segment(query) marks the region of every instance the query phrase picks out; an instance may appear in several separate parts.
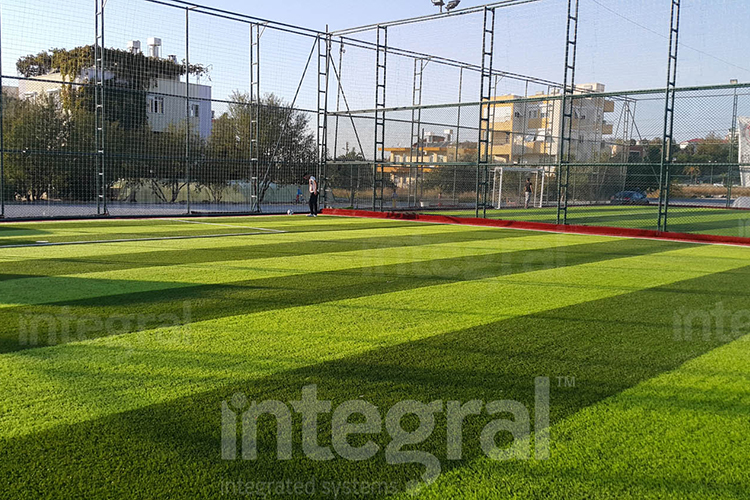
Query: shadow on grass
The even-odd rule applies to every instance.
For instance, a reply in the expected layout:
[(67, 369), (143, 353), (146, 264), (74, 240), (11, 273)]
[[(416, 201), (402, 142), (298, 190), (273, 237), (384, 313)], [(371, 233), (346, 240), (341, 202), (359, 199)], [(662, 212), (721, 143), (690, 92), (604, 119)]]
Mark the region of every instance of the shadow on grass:
[(36, 228), (20, 227), (4, 224), (0, 224), (0, 246), (6, 245), (27, 244), (31, 244), (35, 243), (45, 236), (46, 236), (52, 233), (49, 231), (41, 230)]
[[(646, 255), (690, 246), (670, 242), (635, 240), (614, 240), (600, 243), (588, 243), (551, 248), (429, 260), (378, 266), (367, 266), (339, 271), (311, 273), (252, 280), (227, 284), (190, 286), (99, 296), (94, 298), (37, 305), (0, 308), (0, 352), (9, 352), (58, 343), (62, 319), (74, 329), (80, 324), (85, 332), (83, 338), (75, 330), (67, 335), (73, 339), (81, 340), (154, 328), (164, 326), (160, 318), (171, 318), (169, 325), (310, 305), (449, 283), (573, 266), (634, 256)], [(85, 287), (85, 279), (61, 277), (57, 287)], [(113, 280), (113, 291), (123, 284)], [(138, 286), (140, 282), (126, 282), (128, 286)], [(189, 319), (180, 321), (187, 316), (185, 308), (189, 309)], [(108, 323), (117, 327), (108, 329)]]
[(3, 263), (3, 272), (20, 275), (52, 276), (122, 270), (174, 265), (178, 264), (194, 264), (223, 261), (239, 261), (289, 256), (320, 255), (332, 252), (336, 252), (422, 246), (437, 244), (493, 240), (501, 240), (529, 235), (525, 232), (486, 230), (470, 230), (459, 232), (420, 233), (412, 235), (384, 236), (326, 240), (324, 236), (313, 241), (233, 245), (214, 248), (198, 248), (186, 250), (155, 250), (139, 252), (125, 252), (118, 254), (95, 256), (22, 260)]
[[(712, 337), (692, 341), (676, 340), (673, 314), (704, 310), (718, 298), (727, 312), (745, 310), (750, 294), (743, 285), (750, 279), (750, 267), (642, 291), (489, 324), (258, 379), (249, 378), (221, 389), (88, 422), (6, 440), (0, 450), (0, 473), (10, 479), (8, 493), (17, 498), (53, 498), (62, 493), (89, 498), (132, 497), (221, 498), (221, 487), (241, 482), (316, 481), (316, 498), (324, 498), (322, 485), (353, 481), (384, 484), (402, 492), (407, 482), (418, 478), (425, 469), (420, 465), (388, 465), (382, 451), (391, 439), (386, 432), (349, 439), (357, 447), (370, 438), (380, 449), (370, 460), (355, 463), (337, 457), (329, 461), (313, 461), (301, 454), (300, 419), (294, 414), (294, 457), (287, 461), (276, 460), (275, 426), (268, 416), (258, 421), (258, 460), (221, 460), (221, 404), (240, 391), (250, 400), (298, 401), (302, 387), (317, 384), (320, 399), (332, 400), (334, 408), (348, 400), (365, 400), (376, 405), (382, 417), (397, 402), (411, 399), (424, 402), (516, 399), (534, 414), (534, 377), (546, 376), (552, 379), (550, 420), (554, 424), (591, 405), (695, 358), (728, 341)], [(483, 457), (478, 438), (485, 425), (499, 416), (467, 416), (463, 426), (463, 460), (447, 460), (445, 413), (437, 413), (435, 431), (424, 442), (406, 447), (435, 454), (445, 471), (472, 466), (473, 460)], [(318, 444), (331, 446), (331, 415), (323, 414), (319, 420)], [(521, 466), (516, 462), (502, 462), (491, 470), (500, 476)], [(575, 387), (558, 387), (557, 376), (575, 377)], [(672, 401), (643, 401), (669, 412)], [(630, 476), (612, 473), (611, 482), (627, 484)], [(498, 445), (508, 445), (508, 436), (501, 433)], [(170, 365), (169, 351), (164, 353), (163, 368)], [(676, 491), (687, 486), (677, 483), (668, 485)], [(149, 379), (145, 372), (141, 384), (148, 385)], [(722, 403), (714, 399), (709, 411)], [(416, 423), (405, 419), (405, 429)], [(530, 475), (528, 481), (543, 481)], [(289, 498), (271, 494), (270, 498)]]

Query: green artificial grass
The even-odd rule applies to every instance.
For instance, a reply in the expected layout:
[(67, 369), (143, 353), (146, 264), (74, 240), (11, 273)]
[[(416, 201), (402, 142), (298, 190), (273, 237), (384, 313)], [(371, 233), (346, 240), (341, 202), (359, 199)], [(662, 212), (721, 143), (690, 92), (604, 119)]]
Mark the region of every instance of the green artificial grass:
[[(3, 225), (5, 242), (25, 240), (28, 227), (60, 242), (121, 239), (120, 235), (206, 235), (206, 230), (255, 228), (259, 234), (229, 237), (0, 249), (0, 440), (0, 498), (217, 498), (243, 496), (237, 486), (253, 483), (255, 496), (286, 498), (301, 496), (264, 490), (288, 480), (315, 486), (313, 497), (538, 498), (738, 498), (750, 488), (743, 458), (750, 447), (750, 364), (748, 360), (750, 248), (345, 218), (261, 217), (196, 220), (225, 227), (162, 220)], [(221, 405), (241, 391), (250, 400), (298, 401), (303, 386), (317, 384), (320, 399), (370, 401), (384, 413), (399, 401), (517, 400), (534, 415), (534, 378), (551, 377), (551, 459), (496, 462), (485, 457), (477, 439), (485, 425), (498, 417), (485, 414), (465, 418), (462, 460), (446, 457), (446, 413), (437, 413), (435, 430), (425, 442), (406, 448), (427, 451), (439, 459), (443, 473), (433, 485), (408, 488), (425, 470), (421, 464), (389, 465), (384, 456), (388, 433), (349, 439), (358, 446), (370, 438), (380, 449), (369, 461), (313, 461), (302, 454), (300, 417), (293, 413), (294, 449), (292, 460), (275, 460), (275, 426), (268, 416), (259, 420), (259, 460), (221, 460)], [(718, 308), (727, 314), (725, 329), (713, 324), (687, 340), (681, 328), (686, 317), (699, 321)], [(331, 415), (320, 415), (319, 443), (331, 445)], [(558, 377), (576, 378), (574, 387), (558, 386)], [(509, 445), (508, 434), (500, 434), (498, 445)]]
[[(745, 210), (695, 207), (669, 207), (668, 229), (670, 232), (697, 233), (750, 238), (750, 211)], [(657, 230), (658, 206), (571, 206), (568, 211), (568, 223), (571, 224)], [(520, 209), (512, 208), (487, 210), (487, 217), (493, 219), (515, 220), (532, 222), (557, 223), (557, 207), (540, 208)], [(475, 217), (475, 210), (441, 211), (435, 212), (430, 211), (424, 213), (438, 213), (461, 217)]]

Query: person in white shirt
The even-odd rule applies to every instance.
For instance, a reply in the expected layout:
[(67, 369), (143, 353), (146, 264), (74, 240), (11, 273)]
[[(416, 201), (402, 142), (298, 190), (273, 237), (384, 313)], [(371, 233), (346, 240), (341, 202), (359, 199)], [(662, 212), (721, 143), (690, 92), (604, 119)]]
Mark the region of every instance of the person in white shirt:
[(309, 187), (309, 202), (310, 214), (307, 215), (310, 217), (317, 217), (318, 211), (318, 183), (316, 178), (312, 175), (309, 174), (304, 177), (307, 179)]

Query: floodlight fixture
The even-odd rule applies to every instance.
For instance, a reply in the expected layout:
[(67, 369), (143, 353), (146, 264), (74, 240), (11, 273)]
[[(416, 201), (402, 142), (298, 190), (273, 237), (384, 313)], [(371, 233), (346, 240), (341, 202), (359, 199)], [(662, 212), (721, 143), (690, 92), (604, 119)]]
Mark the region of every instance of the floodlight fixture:
[(456, 8), (460, 4), (461, 0), (451, 0), (446, 6), (446, 10), (449, 11), (450, 11)]
[(443, 10), (443, 7), (445, 4), (443, 0), (431, 0), (433, 5), (439, 7), (440, 9), (441, 14)]

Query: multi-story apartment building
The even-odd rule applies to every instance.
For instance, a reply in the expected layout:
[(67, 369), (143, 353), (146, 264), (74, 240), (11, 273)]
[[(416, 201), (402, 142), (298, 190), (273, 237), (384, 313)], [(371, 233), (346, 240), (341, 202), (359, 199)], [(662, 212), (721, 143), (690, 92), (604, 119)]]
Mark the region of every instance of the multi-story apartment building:
[[(491, 161), (495, 163), (520, 164), (539, 164), (554, 165), (558, 162), (560, 132), (562, 124), (562, 102), (558, 91), (551, 94), (538, 93), (528, 99), (515, 95), (506, 95), (493, 98), (497, 103), (492, 105), (490, 111), (490, 141)], [(605, 114), (614, 111), (614, 102), (601, 97), (582, 97), (588, 93), (604, 93), (605, 85), (598, 83), (578, 85), (573, 102), (573, 114), (571, 140), (571, 156), (577, 161), (598, 161), (603, 153), (610, 153), (602, 138), (613, 133), (613, 126), (605, 120)]]
[[(528, 98), (515, 95), (505, 95), (493, 97), (490, 107), (490, 163), (513, 164), (549, 165), (552, 172), (558, 160), (560, 131), (562, 124), (562, 104), (559, 91), (549, 94), (539, 93)], [(612, 156), (612, 149), (603, 138), (613, 133), (613, 126), (605, 120), (606, 114), (615, 111), (614, 102), (605, 98), (586, 94), (603, 93), (606, 87), (600, 83), (577, 85), (574, 99), (571, 141), (571, 156), (576, 161), (602, 161), (602, 155)], [(458, 148), (452, 140), (452, 131), (446, 129), (444, 137), (427, 132), (419, 142), (411, 146), (386, 148), (392, 163), (407, 163), (417, 162), (438, 165), (445, 162), (462, 161), (458, 158), (476, 155), (477, 143), (461, 143)], [(386, 169), (397, 183), (406, 176), (408, 166), (393, 166)]]
[[(177, 126), (185, 122), (187, 115), (192, 128), (204, 139), (211, 134), (213, 121), (211, 101), (212, 90), (210, 86), (191, 83), (186, 87), (186, 83), (178, 76), (170, 77), (160, 76), (153, 79), (148, 89), (145, 104), (148, 123), (154, 132), (164, 132), (170, 125)], [(58, 72), (19, 80), (18, 94), (21, 99), (30, 99), (46, 95), (59, 96), (64, 83), (71, 83)], [(149, 38), (149, 56), (160, 58), (161, 38)], [(81, 83), (94, 81), (95, 68), (88, 68), (83, 70), (73, 83)], [(131, 41), (127, 49), (132, 52), (140, 52), (140, 41)], [(108, 80), (115, 78), (113, 73), (105, 70), (103, 79)], [(186, 107), (186, 95), (189, 95), (189, 107)], [(176, 56), (167, 57), (176, 63)]]

